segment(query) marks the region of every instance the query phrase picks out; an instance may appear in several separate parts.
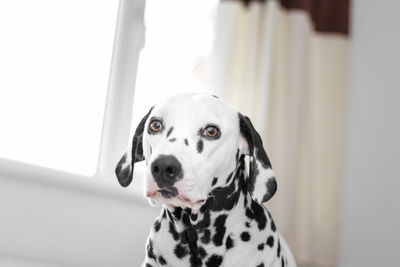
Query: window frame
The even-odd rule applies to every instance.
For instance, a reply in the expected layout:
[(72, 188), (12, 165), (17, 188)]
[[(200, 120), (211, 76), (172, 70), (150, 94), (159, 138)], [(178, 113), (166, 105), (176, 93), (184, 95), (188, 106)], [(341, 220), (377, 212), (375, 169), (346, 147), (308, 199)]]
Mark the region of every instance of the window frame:
[(115, 165), (127, 147), (127, 142), (131, 127), (133, 100), (138, 66), (139, 54), (144, 45), (144, 39), (145, 29), (144, 22), (145, 0), (120, 0), (119, 2), (116, 26), (109, 74), (109, 78), (100, 144), (96, 171), (94, 175), (84, 175), (53, 169), (5, 158), (0, 158), (0, 178), (16, 179), (27, 182), (49, 185), (97, 194), (128, 200), (139, 199), (138, 194), (133, 194), (128, 190), (121, 191), (114, 173)]

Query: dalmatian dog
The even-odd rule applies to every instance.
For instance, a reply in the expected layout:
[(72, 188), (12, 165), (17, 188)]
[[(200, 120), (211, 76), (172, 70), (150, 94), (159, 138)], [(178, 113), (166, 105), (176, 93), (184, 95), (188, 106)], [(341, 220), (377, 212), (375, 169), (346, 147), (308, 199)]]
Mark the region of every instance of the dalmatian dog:
[(263, 204), (273, 196), (277, 189), (277, 183), (260, 136), (254, 128), (249, 118), (241, 114), (233, 107), (217, 97), (201, 93), (192, 93), (175, 96), (151, 108), (138, 125), (130, 149), (123, 155), (116, 168), (116, 175), (121, 186), (125, 187), (131, 184), (135, 162), (145, 160), (147, 165), (145, 180), (145, 195), (152, 205), (162, 205), (162, 211), (151, 229), (146, 246), (146, 257), (142, 266), (198, 267), (202, 266), (211, 267), (223, 266), (258, 267), (276, 266), (283, 267), (295, 267), (296, 263), (288, 246), (278, 231), (271, 215)]

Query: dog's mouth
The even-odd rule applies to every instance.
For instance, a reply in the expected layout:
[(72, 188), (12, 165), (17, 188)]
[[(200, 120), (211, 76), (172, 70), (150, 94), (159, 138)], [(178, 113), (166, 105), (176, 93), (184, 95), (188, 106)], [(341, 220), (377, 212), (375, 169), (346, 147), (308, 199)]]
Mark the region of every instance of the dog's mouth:
[(178, 190), (174, 187), (173, 187), (169, 189), (165, 188), (159, 189), (158, 192), (162, 194), (161, 195), (165, 198), (169, 199), (170, 198), (176, 197), (178, 194)]
[(147, 192), (146, 196), (150, 198), (159, 203), (180, 207), (187, 207), (191, 208), (196, 207), (200, 207), (205, 201), (205, 199), (193, 200), (183, 194), (180, 194), (177, 189), (173, 187), (174, 188), (162, 188), (152, 193)]

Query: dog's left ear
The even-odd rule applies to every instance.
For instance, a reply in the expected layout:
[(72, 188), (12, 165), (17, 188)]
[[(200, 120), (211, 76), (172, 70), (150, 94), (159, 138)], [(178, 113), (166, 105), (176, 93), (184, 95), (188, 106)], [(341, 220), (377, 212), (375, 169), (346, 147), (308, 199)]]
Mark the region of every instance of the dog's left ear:
[(131, 145), (127, 152), (124, 153), (124, 154), (117, 164), (115, 171), (119, 182), (121, 186), (126, 187), (131, 183), (133, 175), (135, 161), (136, 162), (144, 160), (142, 142), (143, 138), (143, 134), (146, 121), (150, 114), (153, 108), (153, 106), (146, 115), (142, 119), (138, 125), (135, 131)]
[(271, 165), (270, 161), (263, 147), (262, 140), (260, 136), (253, 126), (249, 118), (239, 113), (239, 121), (240, 133), (244, 141), (240, 144), (242, 152), (249, 156), (249, 179), (247, 183), (247, 188), (253, 199), (260, 203), (267, 202), (275, 193), (277, 189), (277, 184)]

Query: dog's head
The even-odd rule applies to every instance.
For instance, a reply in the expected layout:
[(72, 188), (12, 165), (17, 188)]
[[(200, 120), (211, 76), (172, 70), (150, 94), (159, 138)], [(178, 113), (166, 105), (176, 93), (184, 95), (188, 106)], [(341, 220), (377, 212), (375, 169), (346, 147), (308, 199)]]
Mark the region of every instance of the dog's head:
[(263, 147), (261, 138), (248, 118), (242, 115), (234, 108), (217, 97), (203, 94), (186, 94), (173, 97), (153, 107), (140, 122), (136, 129), (130, 149), (123, 156), (117, 165), (116, 172), (119, 183), (124, 187), (128, 186), (132, 179), (135, 162), (145, 160), (147, 165), (145, 194), (153, 204), (163, 204), (198, 209), (208, 197), (214, 188), (226, 186), (227, 178), (235, 169), (242, 155), (248, 155), (250, 168), (248, 178), (245, 184), (253, 199), (261, 203), (270, 199), (276, 191), (276, 182), (272, 171), (270, 162)]

